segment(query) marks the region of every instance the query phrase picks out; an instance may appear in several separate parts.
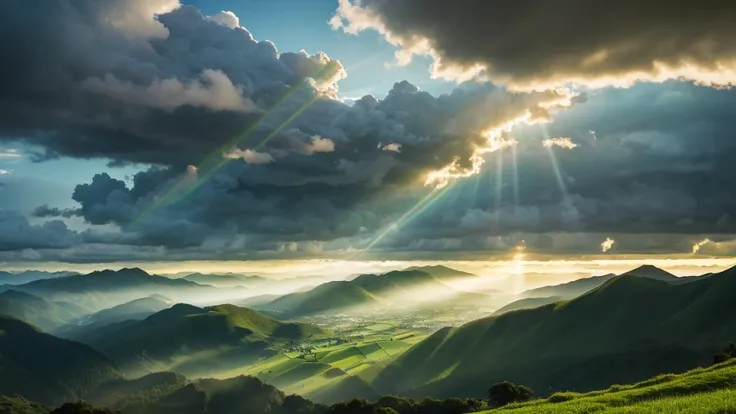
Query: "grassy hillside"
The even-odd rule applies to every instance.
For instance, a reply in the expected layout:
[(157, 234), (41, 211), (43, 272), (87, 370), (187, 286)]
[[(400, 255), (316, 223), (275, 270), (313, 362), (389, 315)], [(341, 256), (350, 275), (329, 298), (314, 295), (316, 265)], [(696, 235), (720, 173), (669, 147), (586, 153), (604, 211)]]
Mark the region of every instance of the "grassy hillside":
[(613, 413), (691, 413), (699, 412), (722, 413), (736, 412), (736, 359), (712, 367), (695, 369), (678, 375), (672, 374), (659, 375), (650, 379), (631, 385), (614, 385), (607, 389), (585, 393), (563, 392), (554, 394), (548, 398), (521, 404), (517, 404), (485, 412), (489, 414), (514, 414), (535, 413), (544, 414), (600, 412)]
[(20, 320), (2, 316), (0, 322), (0, 394), (11, 395), (17, 394), (37, 402), (51, 405), (84, 397), (98, 386), (108, 381), (117, 379), (122, 376), (107, 358), (88, 346), (76, 342), (60, 339), (40, 331), (36, 328)]
[(522, 383), (545, 393), (568, 389), (583, 391), (603, 387), (615, 383), (638, 381), (661, 372), (682, 371), (708, 360), (714, 346), (719, 346), (736, 337), (736, 310), (731, 303), (736, 290), (736, 271), (732, 270), (684, 284), (676, 284), (628, 274), (614, 278), (590, 292), (572, 300), (530, 309), (520, 310), (474, 321), (458, 328), (442, 329), (405, 353), (381, 373), (375, 383), (382, 391), (422, 395), (479, 396), (491, 383), (505, 380)]
[(83, 340), (110, 357), (126, 372), (137, 375), (159, 370), (172, 370), (196, 377), (232, 366), (238, 366), (251, 362), (261, 356), (268, 355), (268, 347), (273, 344), (322, 336), (327, 333), (318, 327), (303, 323), (281, 322), (250, 309), (227, 305), (202, 308), (184, 304), (177, 304), (170, 308), (156, 313), (140, 321), (130, 321), (103, 328), (103, 334), (97, 334)]
[(67, 302), (51, 302), (27, 293), (15, 290), (9, 290), (0, 294), (0, 314), (13, 316), (17, 318), (37, 326), (45, 331), (49, 331), (65, 324), (71, 323), (90, 312), (85, 309)]
[(325, 283), (305, 292), (294, 293), (283, 296), (269, 303), (258, 306), (258, 308), (279, 313), (284, 316), (303, 316), (315, 314), (327, 311), (338, 311), (360, 306), (375, 306), (379, 304), (380, 300), (358, 285), (345, 281), (335, 281)]
[[(613, 273), (608, 275), (597, 276), (584, 278), (558, 285), (541, 287), (524, 292), (522, 296), (529, 298), (558, 297), (564, 299), (571, 299), (581, 295), (595, 288), (616, 277)], [(635, 276), (673, 283), (677, 283), (686, 281), (666, 271), (651, 265), (643, 265), (621, 275)]]
[(549, 286), (528, 290), (520, 295), (527, 298), (540, 298), (557, 297), (567, 299), (571, 299), (581, 295), (595, 288), (616, 277), (613, 273), (608, 275), (596, 276), (584, 278), (557, 285)]
[(554, 303), (562, 300), (562, 298), (553, 296), (554, 297), (536, 297), (521, 299), (513, 302), (500, 308), (493, 313), (493, 315), (499, 315), (508, 312), (516, 310), (525, 309), (529, 309)]
[(184, 376), (169, 372), (158, 372), (135, 379), (119, 379), (103, 384), (84, 398), (96, 406), (113, 408), (131, 413), (140, 413), (145, 411), (146, 406), (163, 397), (187, 385), (189, 382)]

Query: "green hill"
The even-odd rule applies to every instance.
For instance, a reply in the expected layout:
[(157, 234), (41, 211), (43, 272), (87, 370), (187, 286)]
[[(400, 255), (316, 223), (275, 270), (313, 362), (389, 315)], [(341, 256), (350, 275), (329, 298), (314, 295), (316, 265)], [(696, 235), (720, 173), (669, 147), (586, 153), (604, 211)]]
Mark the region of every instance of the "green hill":
[(103, 384), (84, 398), (96, 406), (113, 408), (128, 413), (137, 414), (145, 411), (147, 405), (185, 386), (190, 382), (184, 376), (169, 372), (157, 372), (133, 380), (123, 379), (114, 380)]
[(252, 377), (239, 376), (234, 378), (223, 380), (203, 379), (180, 388), (174, 392), (161, 398), (147, 406), (145, 410), (135, 413), (124, 411), (124, 414), (237, 414), (241, 413), (266, 414), (311, 414), (326, 413), (326, 407), (317, 405), (301, 397), (292, 395), (288, 396), (279, 390)]
[(575, 299), (535, 308), (515, 311), (474, 321), (460, 327), (442, 329), (407, 351), (381, 373), (374, 384), (382, 391), (414, 395), (453, 396), (479, 396), (492, 383), (505, 380), (524, 384), (546, 393), (561, 390), (585, 391), (617, 383), (637, 381), (659, 373), (683, 371), (709, 359), (714, 348), (736, 337), (736, 308), (732, 305), (736, 287), (736, 270), (732, 270), (684, 284), (677, 284), (626, 274), (612, 279), (601, 286)]
[(536, 308), (537, 307), (546, 305), (557, 302), (563, 299), (560, 297), (534, 297), (532, 298), (528, 298), (517, 300), (494, 311), (493, 315), (498, 315), (515, 310)]
[(68, 339), (77, 340), (89, 339), (95, 335), (104, 334), (109, 329), (115, 330), (120, 325), (112, 326), (127, 321), (141, 320), (157, 312), (168, 308), (172, 306), (171, 300), (161, 295), (150, 295), (152, 296), (138, 299), (100, 311), (82, 319), (72, 324), (68, 324), (60, 327), (52, 332), (57, 336)]
[(443, 292), (456, 293), (456, 291), (433, 277), (428, 273), (416, 270), (409, 271), (394, 271), (379, 275), (368, 274), (359, 276), (349, 283), (362, 287), (372, 294), (377, 295), (399, 295), (411, 293), (417, 290), (436, 290)]
[(0, 316), (0, 390), (0, 394), (11, 395), (17, 394), (36, 402), (52, 405), (66, 401), (83, 398), (101, 384), (121, 377), (121, 375), (107, 358), (87, 345), (58, 338), (40, 331), (36, 328), (15, 318)]
[(699, 368), (678, 375), (672, 374), (660, 375), (638, 383), (627, 385), (614, 385), (607, 389), (585, 393), (563, 392), (554, 394), (547, 398), (484, 412), (488, 414), (546, 414), (603, 412), (613, 413), (736, 413), (736, 358), (724, 363), (703, 369)]
[(227, 305), (202, 308), (185, 304), (177, 304), (170, 308), (156, 313), (140, 321), (128, 321), (102, 328), (101, 333), (94, 334), (87, 338), (79, 338), (106, 354), (126, 372), (138, 375), (151, 371), (170, 370), (193, 376), (204, 376), (213, 372), (249, 363), (261, 356), (269, 354), (268, 348), (271, 344), (326, 336), (325, 331), (315, 326), (303, 323), (281, 322), (250, 309)]
[(635, 276), (668, 282), (675, 282), (679, 280), (678, 277), (664, 270), (652, 265), (643, 265), (625, 273), (622, 275), (628, 275)]
[(65, 324), (71, 323), (90, 312), (71, 303), (61, 302), (54, 303), (24, 292), (13, 290), (9, 290), (0, 294), (0, 314), (10, 315), (37, 326), (46, 331), (49, 331)]
[[(526, 291), (522, 293), (522, 297), (533, 298), (556, 297), (566, 299), (571, 299), (581, 295), (595, 288), (616, 277), (613, 273), (607, 275), (588, 277), (557, 285), (543, 287)], [(621, 275), (626, 275), (659, 280), (671, 283), (675, 283), (684, 282), (680, 278), (670, 273), (651, 265), (643, 265)]]
[(521, 296), (527, 298), (540, 298), (557, 297), (567, 299), (571, 299), (581, 295), (595, 288), (616, 277), (614, 274), (607, 274), (607, 275), (588, 277), (561, 284), (557, 285), (549, 286), (528, 290), (522, 293)]
[(257, 306), (257, 308), (275, 312), (283, 317), (302, 316), (310, 315), (328, 311), (339, 311), (361, 306), (377, 306), (381, 301), (358, 285), (345, 281), (335, 281), (322, 284), (308, 291), (289, 294), (281, 297), (269, 303)]

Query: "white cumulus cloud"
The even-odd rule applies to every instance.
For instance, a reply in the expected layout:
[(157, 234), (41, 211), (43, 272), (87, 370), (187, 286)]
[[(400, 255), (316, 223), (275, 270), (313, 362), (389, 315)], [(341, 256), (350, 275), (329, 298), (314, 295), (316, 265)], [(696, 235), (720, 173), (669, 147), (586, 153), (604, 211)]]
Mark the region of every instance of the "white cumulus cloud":
[(238, 159), (242, 158), (246, 163), (256, 165), (263, 164), (267, 164), (272, 162), (275, 160), (271, 154), (263, 152), (259, 152), (249, 149), (242, 150), (240, 149), (234, 149), (231, 151), (223, 154), (223, 157), (229, 159)]
[(615, 242), (614, 240), (609, 237), (607, 237), (601, 244), (601, 249), (603, 253), (604, 253), (610, 250), (613, 246)]
[(384, 151), (387, 151), (399, 153), (401, 152), (401, 144), (396, 143), (392, 143), (386, 144), (378, 143), (378, 148)]
[(701, 247), (702, 247), (707, 244), (712, 242), (710, 239), (706, 238), (706, 239), (699, 241), (694, 244), (692, 248), (692, 254), (694, 255), (698, 253)]
[(231, 28), (235, 28), (240, 27), (240, 21), (238, 17), (234, 12), (230, 11), (220, 11), (220, 12), (210, 17), (214, 20), (226, 26)]
[(574, 143), (571, 138), (567, 137), (557, 137), (543, 140), (542, 143), (545, 148), (550, 148), (554, 146), (567, 149), (572, 149), (578, 147), (578, 144)]

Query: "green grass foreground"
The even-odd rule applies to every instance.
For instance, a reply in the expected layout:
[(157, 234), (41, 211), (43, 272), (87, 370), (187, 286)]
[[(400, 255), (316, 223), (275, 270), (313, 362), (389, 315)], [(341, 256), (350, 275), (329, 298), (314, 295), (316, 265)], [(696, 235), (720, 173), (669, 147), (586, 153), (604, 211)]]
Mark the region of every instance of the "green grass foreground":
[(631, 385), (614, 385), (605, 390), (584, 393), (566, 392), (556, 393), (547, 398), (519, 404), (514, 404), (486, 412), (502, 414), (543, 413), (591, 413), (595, 412), (618, 413), (736, 413), (736, 358), (707, 368), (699, 368), (680, 374), (665, 374)]

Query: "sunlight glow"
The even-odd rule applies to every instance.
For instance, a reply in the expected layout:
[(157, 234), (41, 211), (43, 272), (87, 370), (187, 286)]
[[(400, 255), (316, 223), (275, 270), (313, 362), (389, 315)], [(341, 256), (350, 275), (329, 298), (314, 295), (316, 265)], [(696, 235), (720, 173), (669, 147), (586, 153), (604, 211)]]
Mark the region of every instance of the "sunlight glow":
[(614, 240), (609, 237), (607, 237), (601, 244), (601, 249), (603, 253), (604, 253), (610, 250), (613, 246), (615, 242)]
[(709, 239), (707, 238), (703, 240), (695, 243), (692, 248), (692, 254), (694, 255), (698, 253), (701, 247), (707, 244), (713, 242)]
[(443, 197), (451, 186), (447, 187), (434, 188), (432, 191), (398, 219), (389, 225), (374, 238), (365, 248), (360, 251), (362, 253), (370, 250), (388, 235), (395, 230), (406, 224), (423, 212), (438, 200)]
[[(485, 161), (482, 155), (512, 147), (518, 144), (517, 140), (506, 137), (516, 125), (531, 125), (547, 123), (551, 121), (549, 117), (536, 115), (528, 110), (523, 114), (498, 126), (489, 128), (482, 132), (483, 136), (487, 138), (487, 146), (475, 148), (473, 155), (469, 159), (470, 167), (462, 167), (459, 163), (459, 159), (455, 158), (453, 162), (439, 170), (433, 171), (428, 174), (424, 186), (434, 185), (436, 189), (444, 187), (450, 182), (457, 179), (469, 177), (478, 174)], [(573, 100), (578, 94), (565, 89), (554, 90), (559, 94), (559, 98), (546, 102), (540, 103), (537, 108), (547, 110), (555, 108), (570, 108), (573, 104)]]
[(546, 139), (542, 141), (542, 145), (546, 148), (551, 148), (555, 146), (566, 149), (572, 149), (578, 147), (578, 144), (574, 143), (571, 138), (567, 137), (558, 137)]

